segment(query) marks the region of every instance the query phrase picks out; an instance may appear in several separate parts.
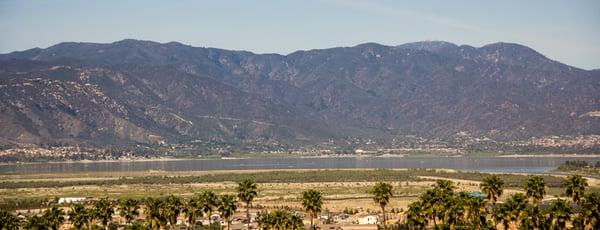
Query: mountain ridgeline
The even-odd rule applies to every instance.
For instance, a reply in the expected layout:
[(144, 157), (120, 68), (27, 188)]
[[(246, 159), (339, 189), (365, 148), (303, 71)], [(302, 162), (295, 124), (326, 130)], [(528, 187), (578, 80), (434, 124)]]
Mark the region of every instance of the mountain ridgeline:
[(0, 55), (0, 143), (4, 146), (70, 144), (100, 146), (109, 144), (123, 146), (203, 142), (278, 143), (310, 145), (354, 138), (370, 139), (383, 143), (407, 136), (441, 139), (454, 138), (459, 135), (502, 141), (526, 140), (533, 137), (600, 134), (600, 71), (587, 71), (556, 62), (525, 46), (507, 43), (494, 43), (479, 48), (442, 42), (421, 42), (392, 46), (369, 43), (356, 46), (294, 52), (288, 55), (268, 54), (195, 47), (173, 42), (163, 44), (149, 41), (125, 40), (108, 44), (65, 42), (45, 49), (38, 48)]

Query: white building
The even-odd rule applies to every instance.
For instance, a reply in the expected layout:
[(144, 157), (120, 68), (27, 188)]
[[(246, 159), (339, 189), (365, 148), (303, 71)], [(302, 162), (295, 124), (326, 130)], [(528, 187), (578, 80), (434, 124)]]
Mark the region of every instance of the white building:
[(79, 203), (85, 201), (86, 198), (84, 197), (62, 197), (64, 198), (59, 198), (58, 203), (58, 204), (75, 203)]
[(358, 223), (361, 225), (368, 225), (377, 224), (378, 218), (379, 217), (374, 215), (370, 215), (358, 219)]

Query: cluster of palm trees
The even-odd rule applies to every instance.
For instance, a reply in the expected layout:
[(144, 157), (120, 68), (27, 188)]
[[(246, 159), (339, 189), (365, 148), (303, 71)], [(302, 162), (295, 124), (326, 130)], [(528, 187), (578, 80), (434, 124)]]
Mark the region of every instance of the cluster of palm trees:
[(487, 202), (483, 197), (463, 192), (455, 192), (455, 187), (451, 181), (445, 180), (439, 180), (415, 202), (410, 204), (406, 213), (406, 220), (403, 226), (412, 229), (423, 229), (431, 225), (435, 229), (495, 229), (499, 228), (508, 229), (566, 229), (569, 221), (574, 229), (600, 229), (600, 195), (596, 193), (585, 194), (587, 183), (585, 179), (577, 175), (569, 176), (563, 186), (566, 190), (566, 195), (572, 198), (572, 202), (558, 198), (553, 200), (549, 205), (542, 204), (542, 200), (546, 194), (546, 185), (542, 177), (536, 176), (530, 176), (524, 186), (525, 193), (516, 193), (510, 196), (502, 203), (497, 203), (498, 199), (503, 193), (504, 182), (497, 176), (486, 177), (480, 187), (487, 197)]
[[(570, 197), (570, 201), (558, 198), (549, 203), (542, 202), (546, 192), (546, 184), (541, 176), (531, 176), (524, 185), (525, 193), (514, 193), (502, 202), (497, 201), (504, 191), (504, 182), (499, 176), (489, 176), (479, 185), (485, 197), (465, 192), (457, 192), (454, 184), (448, 180), (437, 180), (433, 186), (420, 196), (418, 201), (411, 203), (403, 214), (403, 219), (390, 228), (423, 229), (427, 228), (442, 229), (564, 229), (568, 226), (578, 229), (600, 229), (600, 193), (586, 193), (587, 181), (579, 175), (573, 175), (568, 178), (563, 185), (566, 190), (565, 194)], [(238, 202), (245, 203), (247, 226), (250, 230), (250, 209), (257, 194), (257, 184), (250, 179), (238, 183), (237, 195), (218, 195), (211, 191), (205, 191), (186, 200), (172, 195), (160, 198), (147, 198), (142, 200), (130, 199), (121, 200), (116, 203), (106, 198), (98, 200), (91, 205), (73, 204), (68, 212), (57, 206), (47, 209), (40, 215), (31, 215), (23, 224), (18, 217), (8, 211), (0, 211), (0, 229), (57, 229), (67, 220), (77, 229), (107, 229), (119, 225), (126, 229), (170, 229), (178, 224), (178, 219), (182, 214), (186, 217), (188, 229), (194, 229), (200, 224), (199, 220), (202, 216), (208, 219), (208, 229), (221, 229), (220, 223), (212, 223), (212, 214), (218, 212), (229, 228), (234, 214), (238, 208)], [(269, 212), (259, 212), (257, 216), (258, 228), (263, 229), (291, 230), (304, 229), (303, 216), (286, 210), (276, 210)], [(310, 229), (317, 229), (314, 220), (322, 210), (323, 196), (321, 192), (311, 189), (301, 193), (302, 206), (310, 218)], [(377, 182), (370, 192), (375, 203), (380, 206), (383, 216), (382, 221), (384, 229), (388, 229), (386, 212), (386, 208), (393, 196), (393, 188), (391, 184), (383, 182)], [(116, 210), (125, 222), (119, 224), (111, 222)], [(143, 208), (145, 219), (139, 220)]]
[[(237, 196), (228, 194), (218, 195), (212, 191), (205, 191), (188, 199), (183, 199), (172, 195), (160, 198), (154, 198), (150, 197), (142, 200), (130, 199), (120, 200), (117, 204), (106, 198), (101, 199), (88, 206), (79, 203), (73, 204), (67, 213), (57, 205), (45, 210), (41, 215), (31, 215), (23, 224), (18, 217), (7, 211), (0, 211), (0, 230), (11, 230), (20, 228), (41, 230), (50, 229), (56, 230), (68, 220), (75, 229), (97, 229), (101, 228), (108, 229), (113, 225), (112, 220), (116, 210), (125, 221), (121, 226), (125, 229), (170, 229), (178, 224), (178, 217), (183, 214), (188, 222), (187, 227), (194, 230), (200, 217), (206, 217), (208, 221), (208, 229), (221, 229), (220, 223), (212, 223), (212, 214), (218, 212), (227, 224), (227, 230), (238, 207), (238, 201), (244, 203), (246, 207), (246, 220), (248, 229), (250, 229), (250, 210), (252, 202), (257, 195), (257, 184), (252, 180), (245, 180), (237, 184)], [(257, 218), (259, 229), (304, 229), (303, 218), (297, 214), (282, 210), (274, 210), (276, 211), (259, 213)], [(311, 229), (315, 226), (312, 221), (322, 209), (322, 196), (320, 192), (313, 190), (308, 190), (302, 193), (301, 199), (306, 211), (311, 217)], [(144, 206), (145, 221), (138, 220)]]

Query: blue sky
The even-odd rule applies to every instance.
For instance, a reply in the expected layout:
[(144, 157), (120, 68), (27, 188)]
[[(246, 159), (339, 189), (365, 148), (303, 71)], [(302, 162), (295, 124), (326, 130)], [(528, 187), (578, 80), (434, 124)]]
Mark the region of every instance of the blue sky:
[(284, 0), (210, 1), (139, 1), (123, 0), (81, 1), (56, 0), (52, 1), (0, 0), (0, 53), (37, 47), (47, 47), (63, 41), (110, 42), (130, 38), (163, 42), (176, 41), (195, 46), (212, 47), (250, 51), (260, 53), (275, 53), (286, 54), (296, 50), (355, 45), (366, 42), (375, 42), (387, 45), (393, 45), (422, 40), (441, 40), (462, 44), (478, 46), (499, 41), (519, 43), (532, 47), (550, 58), (584, 69), (600, 68), (600, 0), (527, 0), (485, 1), (477, 0), (433, 1), (429, 0), (411, 1), (389, 0), (374, 1), (356, 0), (308, 0), (288, 1)]

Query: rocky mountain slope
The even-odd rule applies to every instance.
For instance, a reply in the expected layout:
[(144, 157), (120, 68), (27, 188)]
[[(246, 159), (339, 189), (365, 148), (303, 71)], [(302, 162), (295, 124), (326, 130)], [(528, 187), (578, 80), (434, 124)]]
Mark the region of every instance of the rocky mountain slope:
[(516, 44), (494, 43), (479, 48), (443, 42), (421, 42), (392, 46), (369, 43), (356, 46), (294, 52), (288, 55), (264, 54), (208, 48), (193, 47), (173, 42), (164, 44), (148, 41), (124, 40), (109, 44), (83, 43), (63, 43), (44, 49), (34, 49), (0, 55), (0, 143), (7, 145), (87, 144), (92, 146), (141, 144), (146, 145), (200, 142), (235, 142), (286, 143), (306, 145), (356, 137), (376, 140), (383, 143), (405, 135), (443, 139), (465, 134), (501, 141), (511, 141), (554, 135), (600, 135), (600, 72), (575, 68), (549, 59), (527, 47)]

